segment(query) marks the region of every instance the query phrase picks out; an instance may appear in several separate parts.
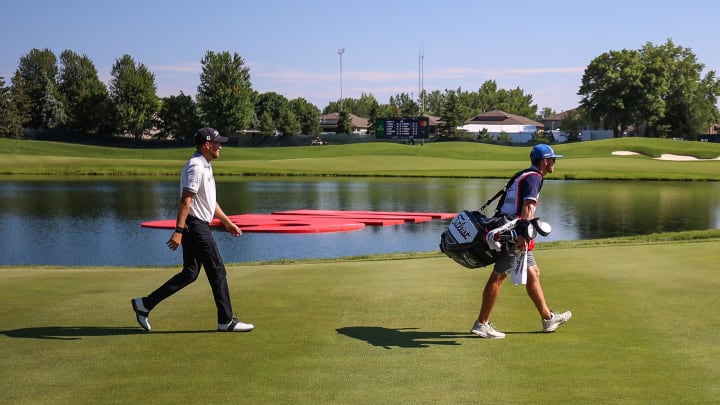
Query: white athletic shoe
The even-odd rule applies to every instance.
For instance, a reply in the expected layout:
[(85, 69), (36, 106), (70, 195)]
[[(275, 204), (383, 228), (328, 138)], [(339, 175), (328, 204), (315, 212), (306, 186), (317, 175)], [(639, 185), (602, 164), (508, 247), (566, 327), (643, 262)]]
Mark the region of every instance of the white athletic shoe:
[(570, 320), (572, 316), (571, 311), (567, 311), (562, 313), (557, 313), (551, 312), (551, 318), (547, 320), (543, 319), (542, 321), (543, 327), (543, 332), (549, 333), (554, 331), (562, 324)]
[(491, 322), (481, 323), (476, 320), (470, 332), (482, 338), (496, 338), (500, 339), (505, 337), (505, 333), (496, 330)]
[(148, 320), (149, 311), (144, 305), (142, 298), (135, 298), (131, 300), (132, 307), (135, 313), (137, 321), (142, 328), (147, 331), (151, 331), (151, 327)]
[(218, 331), (235, 332), (248, 332), (254, 330), (254, 325), (250, 324), (244, 323), (235, 318), (231, 318), (233, 319), (229, 322), (224, 324), (218, 323)]

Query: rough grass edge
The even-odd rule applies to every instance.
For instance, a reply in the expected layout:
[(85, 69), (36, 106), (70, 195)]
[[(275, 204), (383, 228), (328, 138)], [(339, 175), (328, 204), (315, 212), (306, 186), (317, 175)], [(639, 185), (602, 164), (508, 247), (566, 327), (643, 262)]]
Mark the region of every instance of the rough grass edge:
[[(599, 247), (613, 245), (635, 245), (677, 243), (690, 243), (720, 239), (720, 229), (711, 229), (707, 230), (656, 233), (652, 234), (583, 240), (543, 242), (537, 244), (538, 249), (560, 249), (586, 247)], [(443, 253), (439, 251), (433, 251), (411, 252), (354, 256), (350, 256), (328, 259), (283, 259), (261, 262), (251, 262), (235, 263), (232, 265), (266, 265), (312, 263), (339, 262), (366, 261), (376, 261), (421, 259), (439, 257), (444, 257)]]

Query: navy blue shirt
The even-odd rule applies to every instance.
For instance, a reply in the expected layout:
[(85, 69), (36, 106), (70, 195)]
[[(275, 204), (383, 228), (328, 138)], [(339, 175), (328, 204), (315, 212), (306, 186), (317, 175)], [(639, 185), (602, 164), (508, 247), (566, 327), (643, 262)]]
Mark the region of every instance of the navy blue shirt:
[[(505, 198), (503, 205), (500, 209), (500, 213), (512, 217), (518, 216), (520, 213), (525, 200), (531, 200), (536, 203), (539, 201), (540, 191), (542, 187), (543, 179), (542, 174), (536, 171), (528, 171), (517, 178), (508, 189)], [(533, 165), (531, 169), (538, 170)]]

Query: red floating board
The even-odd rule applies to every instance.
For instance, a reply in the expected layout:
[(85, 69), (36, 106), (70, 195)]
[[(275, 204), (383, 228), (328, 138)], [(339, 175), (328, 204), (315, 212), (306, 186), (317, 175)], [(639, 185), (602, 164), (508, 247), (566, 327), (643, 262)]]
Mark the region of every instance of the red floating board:
[(349, 218), (356, 216), (365, 216), (375, 218), (385, 218), (389, 217), (396, 218), (402, 218), (406, 220), (412, 220), (415, 222), (423, 222), (434, 219), (453, 219), (458, 213), (424, 212), (407, 212), (385, 211), (373, 211), (351, 210), (346, 211), (332, 210), (311, 210), (306, 210), (277, 211), (272, 213), (282, 215), (287, 214), (310, 215), (335, 216), (340, 216)]
[(274, 212), (270, 215), (280, 221), (284, 221), (286, 218), (291, 219), (308, 219), (310, 218), (318, 220), (332, 220), (345, 219), (363, 223), (370, 226), (386, 226), (399, 225), (406, 222), (408, 218), (394, 217), (383, 217), (385, 216), (372, 217), (368, 215), (324, 215), (308, 213), (306, 214), (302, 214), (279, 212)]
[[(420, 223), (430, 221), (434, 219), (452, 219), (456, 213), (422, 213), (400, 212), (312, 210), (295, 210), (289, 211), (274, 212), (270, 214), (252, 214), (232, 215), (228, 218), (245, 232), (280, 233), (320, 233), (353, 231), (363, 229), (366, 225), (373, 226), (387, 226), (398, 225), (408, 222)], [(171, 229), (175, 228), (175, 219), (143, 222), (140, 226), (150, 228)], [(216, 219), (211, 222), (209, 226), (221, 226), (220, 221)]]

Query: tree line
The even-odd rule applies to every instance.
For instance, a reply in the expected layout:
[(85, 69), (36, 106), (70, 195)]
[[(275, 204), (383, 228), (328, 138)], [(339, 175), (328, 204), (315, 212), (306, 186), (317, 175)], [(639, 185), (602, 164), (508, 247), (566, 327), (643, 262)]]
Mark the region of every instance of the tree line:
[[(85, 55), (66, 50), (57, 58), (50, 49), (34, 49), (21, 57), (9, 86), (0, 76), (0, 137), (22, 137), (23, 129), (58, 130), (89, 134), (169, 138), (187, 141), (200, 126), (211, 125), (226, 135), (252, 129), (263, 135), (279, 134), (320, 134), (320, 109), (301, 97), (290, 100), (275, 92), (260, 93), (252, 89), (249, 69), (238, 53), (207, 51), (201, 61), (200, 83), (195, 98), (182, 94), (159, 98), (156, 94), (155, 76), (147, 67), (126, 54), (115, 60), (107, 87), (99, 78), (93, 62)], [(591, 124), (613, 130), (618, 137), (629, 130), (639, 135), (660, 137), (679, 136), (689, 138), (703, 132), (718, 119), (717, 99), (720, 94), (720, 82), (712, 70), (702, 75), (704, 67), (690, 49), (678, 46), (670, 40), (659, 46), (648, 43), (638, 50), (609, 51), (593, 59), (585, 71), (577, 94), (582, 97), (578, 109), (561, 123), (562, 128), (571, 132)], [(321, 113), (339, 112), (338, 132), (351, 133), (350, 113), (373, 121), (377, 118), (431, 115), (441, 118), (440, 134), (444, 136), (462, 136), (458, 128), (471, 118), (486, 111), (499, 110), (537, 120), (556, 113), (548, 106), (539, 111), (531, 95), (518, 88), (508, 90), (499, 88), (494, 80), (486, 80), (476, 92), (458, 89), (423, 91), (416, 98), (404, 92), (393, 96), (383, 105), (370, 93), (330, 102)]]
[(612, 129), (616, 136), (628, 130), (642, 136), (696, 138), (697, 134), (706, 132), (711, 125), (718, 122), (718, 110), (717, 103), (720, 92), (720, 84), (715, 71), (710, 70), (703, 75), (705, 65), (700, 63), (691, 49), (676, 45), (669, 38), (664, 44), (657, 46), (649, 42), (637, 50), (609, 51), (593, 59), (585, 71), (578, 94), (582, 96), (581, 105), (584, 112), (583, 119), (603, 122), (606, 129)]
[(318, 131), (318, 108), (301, 98), (290, 101), (271, 93), (259, 94), (251, 88), (250, 71), (237, 53), (207, 51), (202, 60), (202, 69), (196, 98), (183, 94), (160, 98), (156, 94), (155, 76), (144, 64), (135, 62), (127, 53), (114, 62), (108, 87), (99, 79), (94, 64), (86, 55), (80, 55), (70, 50), (62, 51), (59, 62), (51, 49), (34, 49), (21, 57), (11, 85), (6, 87), (4, 79), (0, 76), (0, 134), (7, 137), (21, 137), (23, 129), (52, 130), (65, 130), (78, 133), (131, 136), (138, 140), (145, 136), (151, 136), (187, 140), (201, 126), (210, 124), (223, 133), (230, 134), (257, 126), (260, 117), (263, 129), (269, 132), (280, 130), (287, 133), (296, 133), (303, 130), (313, 133)]

